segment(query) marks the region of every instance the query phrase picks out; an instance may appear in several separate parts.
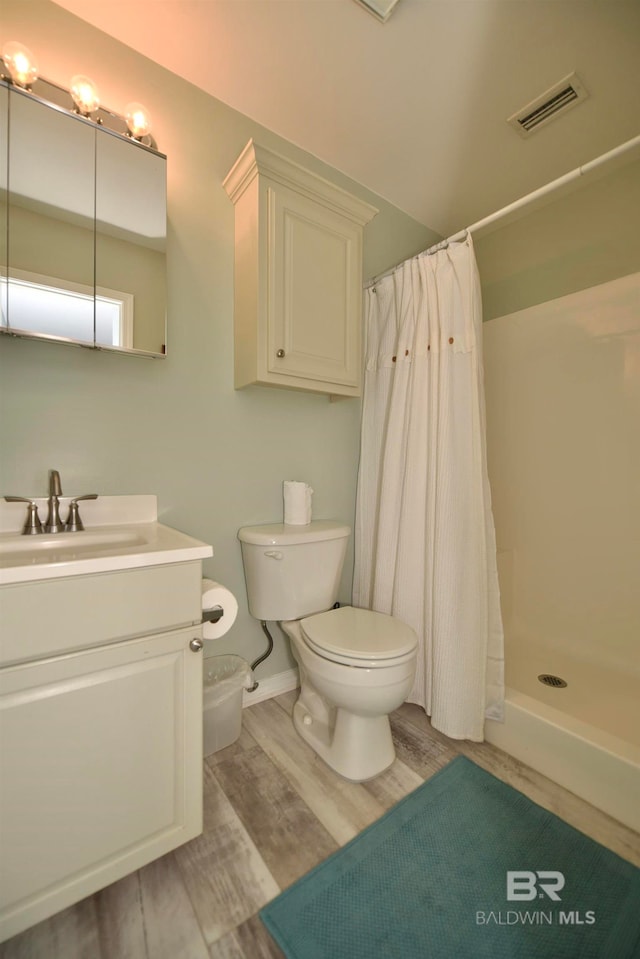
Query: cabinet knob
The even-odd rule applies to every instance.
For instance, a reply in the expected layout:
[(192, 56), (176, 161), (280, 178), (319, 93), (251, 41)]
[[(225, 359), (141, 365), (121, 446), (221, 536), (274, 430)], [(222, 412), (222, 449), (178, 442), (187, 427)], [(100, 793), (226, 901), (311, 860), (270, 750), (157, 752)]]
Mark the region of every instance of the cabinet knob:
[(279, 358), (283, 358), (285, 357), (285, 353), (284, 349), (278, 349), (276, 355)]
[(203, 641), (198, 638), (194, 638), (189, 642), (190, 649), (194, 652), (200, 652), (203, 648)]

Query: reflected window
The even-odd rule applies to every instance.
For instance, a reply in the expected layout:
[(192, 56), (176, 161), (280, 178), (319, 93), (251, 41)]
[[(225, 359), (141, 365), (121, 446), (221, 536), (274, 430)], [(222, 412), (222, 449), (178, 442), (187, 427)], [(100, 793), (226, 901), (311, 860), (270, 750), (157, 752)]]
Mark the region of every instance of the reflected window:
[[(0, 320), (2, 328), (13, 332), (28, 331), (35, 335), (60, 337), (94, 343), (93, 316), (94, 292), (92, 287), (72, 282), (22, 271), (12, 271), (12, 277), (0, 277), (0, 305), (3, 311)], [(103, 345), (118, 348), (133, 348), (133, 294), (99, 288), (95, 292), (95, 307), (96, 341)]]

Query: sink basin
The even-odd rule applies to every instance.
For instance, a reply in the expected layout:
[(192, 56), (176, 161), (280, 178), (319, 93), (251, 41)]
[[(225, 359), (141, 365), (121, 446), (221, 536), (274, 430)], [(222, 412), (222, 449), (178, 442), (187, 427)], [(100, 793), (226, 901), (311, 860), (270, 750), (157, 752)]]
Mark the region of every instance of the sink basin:
[[(110, 549), (144, 544), (145, 540), (138, 531), (117, 529), (53, 534), (20, 535), (3, 538), (0, 542), (0, 557), (6, 555), (13, 562), (26, 562), (39, 561), (43, 554), (54, 554), (64, 556), (94, 553), (101, 548)], [(51, 555), (49, 555), (47, 560), (51, 562)]]
[(177, 530), (157, 522), (95, 527), (72, 533), (21, 535), (16, 533), (0, 534), (0, 584), (7, 585), (29, 581), (95, 573), (180, 562), (209, 557), (213, 552), (211, 547)]

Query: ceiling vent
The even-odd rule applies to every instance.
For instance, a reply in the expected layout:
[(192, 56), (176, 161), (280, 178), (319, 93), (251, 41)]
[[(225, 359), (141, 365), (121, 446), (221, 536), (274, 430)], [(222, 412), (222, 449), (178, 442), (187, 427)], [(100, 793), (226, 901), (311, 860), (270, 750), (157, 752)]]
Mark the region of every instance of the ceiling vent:
[(546, 123), (577, 105), (589, 96), (577, 74), (572, 73), (560, 81), (544, 93), (508, 118), (508, 122), (521, 136), (526, 137)]

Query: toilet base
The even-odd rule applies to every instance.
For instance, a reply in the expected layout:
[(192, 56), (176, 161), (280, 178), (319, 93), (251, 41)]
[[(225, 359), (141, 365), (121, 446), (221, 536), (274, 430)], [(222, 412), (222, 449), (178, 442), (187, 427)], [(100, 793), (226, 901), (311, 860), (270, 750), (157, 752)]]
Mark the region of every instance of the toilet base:
[(311, 691), (304, 689), (294, 706), (293, 715), (294, 726), (301, 737), (330, 768), (349, 781), (361, 782), (375, 778), (392, 765), (395, 755), (388, 716), (360, 716), (339, 707), (328, 708), (320, 696), (313, 695), (314, 702), (305, 702), (305, 693), (308, 697)]

